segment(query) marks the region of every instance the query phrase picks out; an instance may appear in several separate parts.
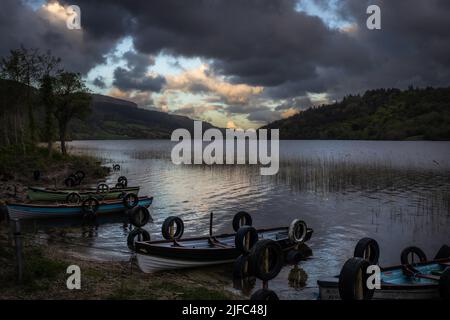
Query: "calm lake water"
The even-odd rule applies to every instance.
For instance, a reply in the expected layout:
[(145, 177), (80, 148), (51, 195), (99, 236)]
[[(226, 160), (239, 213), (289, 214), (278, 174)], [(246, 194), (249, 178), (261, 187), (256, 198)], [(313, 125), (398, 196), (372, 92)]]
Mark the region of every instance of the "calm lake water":
[[(309, 243), (315, 257), (299, 265), (308, 273), (307, 285), (303, 288), (289, 287), (288, 276), (291, 267), (286, 267), (269, 285), (283, 299), (315, 299), (317, 295), (316, 279), (320, 277), (337, 274), (345, 260), (352, 256), (354, 246), (359, 239), (367, 236), (378, 240), (381, 250), (380, 265), (399, 263), (401, 249), (411, 245), (420, 246), (431, 259), (441, 245), (450, 241), (450, 142), (379, 142), (357, 141), (280, 141), (280, 172), (275, 176), (260, 176), (258, 166), (176, 166), (169, 160), (173, 142), (158, 140), (132, 140), (127, 141), (75, 141), (70, 143), (71, 152), (90, 154), (100, 158), (105, 165), (120, 164), (122, 169), (108, 177), (107, 182), (114, 185), (119, 175), (126, 175), (130, 185), (141, 185), (141, 195), (147, 194), (155, 196), (151, 211), (155, 223), (146, 226), (154, 239), (161, 238), (160, 227), (166, 217), (174, 214), (185, 221), (185, 236), (208, 234), (209, 212), (213, 211), (215, 215), (214, 232), (219, 233), (232, 231), (231, 220), (236, 212), (243, 210), (251, 214), (256, 227), (287, 226), (295, 218), (302, 218), (315, 232)], [(128, 232), (119, 221), (110, 221), (100, 225), (96, 232), (86, 233), (77, 228), (68, 228), (65, 235), (68, 239), (96, 247), (124, 251), (118, 252), (73, 247), (80, 254), (103, 259), (129, 259), (126, 237)], [(49, 233), (51, 225), (39, 221), (39, 232)]]

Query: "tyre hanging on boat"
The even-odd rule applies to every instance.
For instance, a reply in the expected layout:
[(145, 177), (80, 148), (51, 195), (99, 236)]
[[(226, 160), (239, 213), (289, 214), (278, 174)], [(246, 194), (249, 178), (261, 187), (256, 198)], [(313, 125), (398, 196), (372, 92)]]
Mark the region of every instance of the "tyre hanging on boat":
[(279, 244), (273, 240), (269, 239), (264, 239), (257, 242), (253, 247), (250, 254), (251, 267), (256, 277), (263, 281), (267, 281), (272, 279), (276, 277), (282, 269), (284, 262), (284, 258), (282, 250)]
[(252, 294), (250, 300), (257, 301), (275, 301), (279, 300), (278, 296), (277, 295), (274, 291), (267, 289), (263, 288), (256, 291)]
[(346, 261), (341, 270), (339, 277), (339, 294), (342, 300), (367, 300), (371, 299), (374, 293), (374, 290), (370, 290), (367, 286), (367, 280), (369, 276), (367, 272), (368, 267), (371, 265), (369, 261), (359, 257), (354, 257)]
[(114, 164), (113, 166), (113, 170), (116, 171), (120, 171), (120, 165), (118, 164)]
[(135, 249), (135, 242), (138, 241), (150, 241), (151, 239), (150, 234), (145, 230), (140, 228), (136, 228), (131, 231), (127, 237), (127, 245), (130, 250), (134, 251)]
[(165, 219), (162, 226), (162, 233), (163, 237), (167, 240), (174, 240), (181, 239), (182, 236), (184, 232), (184, 223), (181, 218), (174, 216), (172, 216)]
[(122, 183), (118, 183), (120, 182), (116, 183), (115, 188), (120, 189), (126, 188), (124, 187), (126, 186)]
[(249, 254), (254, 245), (257, 243), (258, 239), (258, 234), (257, 230), (253, 227), (246, 225), (240, 228), (237, 232), (235, 236), (235, 245), (236, 249), (240, 251), (243, 254)]
[(288, 236), (290, 240), (294, 243), (301, 243), (305, 241), (307, 234), (307, 226), (305, 222), (302, 220), (296, 219), (291, 222), (291, 223), (288, 230)]
[(75, 174), (71, 174), (70, 173), (69, 178), (71, 178), (75, 181), (75, 185), (80, 185), (81, 181), (79, 177), (80, 176), (78, 176)]
[(145, 226), (152, 219), (148, 209), (142, 206), (139, 206), (135, 207), (129, 211), (129, 220), (131, 224), (138, 228)]
[(81, 170), (79, 170), (75, 172), (75, 177), (76, 175), (80, 183), (85, 177), (85, 173)]
[(106, 195), (109, 191), (109, 186), (105, 183), (100, 183), (99, 185), (98, 183), (96, 190), (97, 194), (104, 194)]
[(423, 250), (417, 247), (413, 246), (404, 249), (401, 253), (401, 264), (404, 265), (414, 264), (420, 262), (426, 262), (427, 260), (426, 254), (425, 254)]
[(98, 200), (97, 199), (93, 197), (89, 197), (82, 202), (82, 209), (83, 213), (91, 213), (91, 212), (95, 213), (98, 211), (99, 205), (100, 205)]
[(368, 261), (369, 263), (374, 265), (378, 263), (380, 253), (379, 246), (376, 240), (375, 240), (371, 238), (362, 238), (362, 239), (358, 241), (357, 245), (355, 247), (353, 256), (356, 257), (362, 258)]
[(242, 226), (252, 226), (252, 220), (251, 215), (244, 211), (241, 211), (236, 214), (235, 215), (232, 222), (233, 229), (236, 233)]
[(133, 193), (127, 193), (123, 198), (123, 204), (127, 209), (131, 209), (135, 207), (136, 207), (139, 202), (139, 199), (137, 195)]
[(70, 192), (66, 197), (66, 202), (68, 203), (77, 204), (75, 203), (80, 203), (82, 199), (79, 193), (77, 192)]
[(125, 187), (127, 187), (128, 183), (127, 185), (128, 181), (127, 178), (124, 176), (120, 176), (118, 179), (118, 183), (120, 183)]

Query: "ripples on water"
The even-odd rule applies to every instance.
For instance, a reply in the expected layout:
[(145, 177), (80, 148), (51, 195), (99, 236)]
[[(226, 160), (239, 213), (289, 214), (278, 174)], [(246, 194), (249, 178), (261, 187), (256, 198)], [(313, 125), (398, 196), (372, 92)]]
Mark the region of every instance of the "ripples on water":
[[(262, 227), (288, 225), (292, 219), (300, 217), (316, 230), (310, 242), (315, 257), (300, 265), (308, 274), (307, 286), (297, 290), (288, 285), (288, 277), (291, 267), (286, 267), (270, 285), (282, 298), (301, 299), (315, 298), (317, 293), (316, 281), (319, 276), (337, 274), (344, 261), (352, 255), (354, 246), (360, 238), (368, 236), (375, 238), (381, 246), (380, 264), (398, 263), (400, 252), (405, 246), (416, 245), (424, 249), (428, 256), (432, 258), (441, 244), (450, 242), (450, 142), (375, 142), (353, 141), (280, 141), (280, 172), (275, 176), (260, 176), (258, 166), (237, 165), (233, 166), (176, 166), (170, 162), (170, 152), (173, 145), (170, 141), (79, 141), (70, 143), (72, 152), (86, 153), (100, 157), (105, 165), (119, 163), (123, 170), (108, 177), (107, 182), (114, 185), (119, 175), (127, 175), (130, 185), (141, 185), (141, 193), (155, 196), (151, 211), (155, 223), (146, 226), (154, 238), (160, 238), (160, 226), (168, 215), (178, 215), (185, 221), (186, 235), (208, 234), (209, 212), (213, 211), (215, 215), (214, 232), (231, 232), (231, 218), (237, 211), (244, 210), (252, 214), (255, 226)], [(126, 238), (128, 231), (120, 218), (103, 224), (94, 232), (77, 228), (53, 228), (47, 223), (39, 222), (39, 231), (49, 234), (62, 232), (66, 238), (91, 246), (127, 251)], [(125, 259), (127, 255), (92, 249), (73, 249), (91, 257)]]

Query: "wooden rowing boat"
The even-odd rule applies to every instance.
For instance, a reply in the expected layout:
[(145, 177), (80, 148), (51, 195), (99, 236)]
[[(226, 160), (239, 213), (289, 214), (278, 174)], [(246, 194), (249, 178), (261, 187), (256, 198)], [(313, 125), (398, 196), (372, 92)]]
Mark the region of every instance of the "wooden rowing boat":
[[(411, 276), (405, 275), (403, 270), (404, 266), (400, 265), (385, 268), (381, 268), (381, 288), (375, 290), (372, 299), (405, 299), (409, 300), (414, 299), (440, 299), (439, 288), (439, 275), (448, 267), (450, 267), (450, 258), (445, 259), (437, 260), (415, 264), (414, 267), (422, 276)], [(317, 281), (319, 289), (319, 299), (324, 300), (340, 300), (339, 287), (339, 276), (324, 278)]]
[[(138, 265), (143, 272), (148, 273), (164, 270), (187, 268), (197, 267), (229, 263), (233, 262), (241, 253), (235, 246), (235, 233), (231, 234), (224, 234), (211, 237), (207, 236), (175, 240), (165, 240), (136, 242), (135, 247)], [(288, 236), (288, 227), (280, 227), (282, 228), (263, 229), (257, 230), (259, 239), (271, 239), (277, 242), (284, 251), (294, 248), (297, 244), (291, 241)], [(312, 234), (312, 229), (308, 229), (309, 234)]]
[(120, 195), (128, 193), (133, 193), (138, 194), (140, 188), (138, 186), (134, 187), (117, 188), (115, 187), (109, 189), (109, 191), (105, 193), (97, 194), (96, 188), (90, 188), (78, 190), (73, 188), (63, 189), (54, 189), (38, 187), (27, 187), (27, 197), (32, 201), (66, 201), (67, 196), (71, 193), (78, 193), (82, 200), (90, 196), (96, 196), (100, 195), (104, 199), (117, 199)]
[[(47, 204), (25, 203), (8, 203), (7, 208), (10, 219), (30, 219), (43, 218), (64, 217), (83, 216), (84, 212), (82, 204), (70, 204), (66, 203), (62, 204)], [(125, 206), (123, 199), (114, 199), (110, 200), (98, 200), (98, 207), (95, 211), (96, 214), (104, 214), (122, 212), (127, 209)], [(139, 197), (138, 200), (137, 206), (149, 207), (153, 201), (153, 197), (144, 196), (146, 197)]]

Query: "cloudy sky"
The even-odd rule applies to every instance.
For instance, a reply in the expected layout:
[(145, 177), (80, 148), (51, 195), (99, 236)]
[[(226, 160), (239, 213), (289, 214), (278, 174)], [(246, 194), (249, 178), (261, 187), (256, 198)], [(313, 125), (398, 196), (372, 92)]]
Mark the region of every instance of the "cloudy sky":
[[(145, 0), (140, 1), (106, 0), (47, 1), (41, 0), (1, 0), (0, 21), (0, 55), (6, 55), (10, 49), (23, 45), (52, 51), (54, 55), (61, 57), (67, 69), (82, 73), (92, 91), (134, 101), (140, 106), (205, 120), (222, 127), (257, 127), (271, 121), (292, 115), (302, 109), (340, 99), (346, 94), (363, 92), (368, 89), (381, 87), (434, 86), (449, 86), (450, 79), (450, 1), (446, 0), (279, 0)], [(366, 26), (366, 9), (372, 3), (381, 7), (381, 30), (368, 30)], [(67, 14), (65, 8), (73, 3), (81, 8), (81, 30), (69, 30), (66, 26)]]

